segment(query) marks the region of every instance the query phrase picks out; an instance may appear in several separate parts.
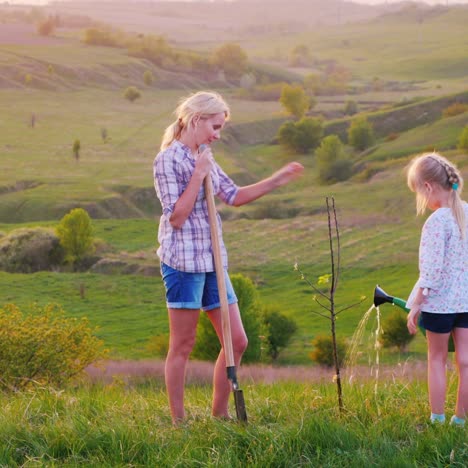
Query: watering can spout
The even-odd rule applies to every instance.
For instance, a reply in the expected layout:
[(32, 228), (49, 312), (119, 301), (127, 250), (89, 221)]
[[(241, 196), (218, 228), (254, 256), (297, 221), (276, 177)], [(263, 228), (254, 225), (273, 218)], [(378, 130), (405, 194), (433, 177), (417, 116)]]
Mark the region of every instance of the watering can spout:
[(378, 284), (375, 288), (374, 295), (374, 306), (377, 307), (385, 303), (393, 303), (394, 298), (386, 293), (385, 292)]

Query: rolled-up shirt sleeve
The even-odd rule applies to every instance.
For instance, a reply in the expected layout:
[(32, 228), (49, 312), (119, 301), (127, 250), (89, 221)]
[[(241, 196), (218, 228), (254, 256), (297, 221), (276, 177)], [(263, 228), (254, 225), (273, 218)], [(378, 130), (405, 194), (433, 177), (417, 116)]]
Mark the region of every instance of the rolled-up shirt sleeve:
[(223, 202), (229, 205), (233, 204), (239, 189), (239, 188), (234, 182), (221, 168), (217, 163), (215, 167), (219, 178), (219, 187), (217, 195)]
[(153, 166), (154, 183), (157, 195), (161, 203), (163, 214), (169, 216), (174, 210), (174, 205), (180, 197), (177, 170), (177, 163), (175, 158), (168, 152), (162, 153), (155, 159)]
[(428, 219), (423, 227), (421, 237), (419, 252), (419, 267), (420, 275), (418, 283), (419, 287), (437, 290), (441, 287), (441, 283), (444, 265), (445, 233), (443, 221), (439, 216), (433, 216)]

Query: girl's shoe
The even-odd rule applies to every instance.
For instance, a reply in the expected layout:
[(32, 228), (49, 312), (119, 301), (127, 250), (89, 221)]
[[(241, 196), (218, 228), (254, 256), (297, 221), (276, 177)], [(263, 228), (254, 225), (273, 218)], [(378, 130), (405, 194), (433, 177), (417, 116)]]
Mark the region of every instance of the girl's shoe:
[(465, 423), (465, 419), (459, 418), (455, 415), (453, 415), (450, 421), (450, 425), (462, 427), (464, 427)]
[(430, 420), (432, 424), (444, 424), (445, 422), (445, 415), (443, 414), (439, 414), (431, 413), (431, 415)]

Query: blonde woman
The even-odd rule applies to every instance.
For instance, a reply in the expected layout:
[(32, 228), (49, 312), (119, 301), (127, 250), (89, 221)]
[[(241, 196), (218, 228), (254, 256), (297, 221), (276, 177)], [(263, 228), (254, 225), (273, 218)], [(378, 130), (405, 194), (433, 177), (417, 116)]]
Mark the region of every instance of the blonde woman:
[[(219, 139), (222, 130), (230, 115), (229, 107), (219, 93), (203, 91), (193, 94), (182, 100), (175, 112), (176, 119), (166, 130), (162, 140), (161, 149), (154, 162), (154, 179), (156, 192), (162, 206), (158, 237), (159, 244), (158, 253), (161, 263), (161, 272), (165, 287), (169, 319), (170, 339), (165, 369), (165, 378), (172, 418), (175, 425), (185, 418), (184, 399), (185, 373), (189, 356), (193, 347), (200, 310), (205, 310), (222, 344), (220, 305), (213, 262), (207, 207), (203, 185), (206, 175), (211, 175), (215, 195), (226, 204), (240, 206), (250, 202), (298, 178), (303, 172), (302, 165), (294, 162), (286, 165), (269, 177), (254, 184), (242, 187), (237, 186), (215, 161), (209, 145)], [(227, 255), (221, 232), (221, 220), (218, 215), (218, 222), (228, 298), (235, 365), (239, 365), (243, 353), (247, 346), (247, 339), (241, 319), (236, 297), (227, 272)], [(222, 348), (215, 365), (213, 384), (212, 416), (223, 418), (229, 418), (228, 407), (230, 384), (227, 379), (224, 353)]]
[(416, 333), (418, 319), (421, 315), (421, 324), (426, 330), (428, 349), (428, 380), (431, 411), (431, 422), (445, 423), (446, 375), (446, 366), (449, 336), (453, 334), (459, 380), (456, 409), (450, 424), (464, 426), (468, 408), (468, 244), (467, 240), (468, 218), (468, 204), (460, 198), (464, 180), (456, 166), (438, 153), (428, 153), (415, 158), (410, 164), (407, 176), (408, 186), (416, 195), (418, 214), (422, 214), (427, 207), (433, 212), (426, 221), (422, 230), (419, 255), (419, 278), (407, 302), (410, 311), (408, 315), (408, 328), (411, 333)]

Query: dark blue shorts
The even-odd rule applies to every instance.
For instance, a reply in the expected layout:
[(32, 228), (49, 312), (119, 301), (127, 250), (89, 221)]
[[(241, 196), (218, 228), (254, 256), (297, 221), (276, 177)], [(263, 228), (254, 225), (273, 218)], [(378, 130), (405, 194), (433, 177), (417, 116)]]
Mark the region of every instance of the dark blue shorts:
[[(166, 295), (167, 307), (173, 309), (201, 309), (208, 311), (220, 307), (220, 302), (215, 272), (199, 273), (193, 273), (176, 270), (161, 262), (161, 273), (166, 291)], [(228, 304), (232, 304), (237, 302), (237, 298), (235, 293), (227, 271), (225, 271), (225, 278)]]
[(420, 323), (425, 329), (435, 333), (449, 333), (455, 328), (468, 328), (468, 312), (460, 313), (434, 313), (422, 312), (421, 315)]

